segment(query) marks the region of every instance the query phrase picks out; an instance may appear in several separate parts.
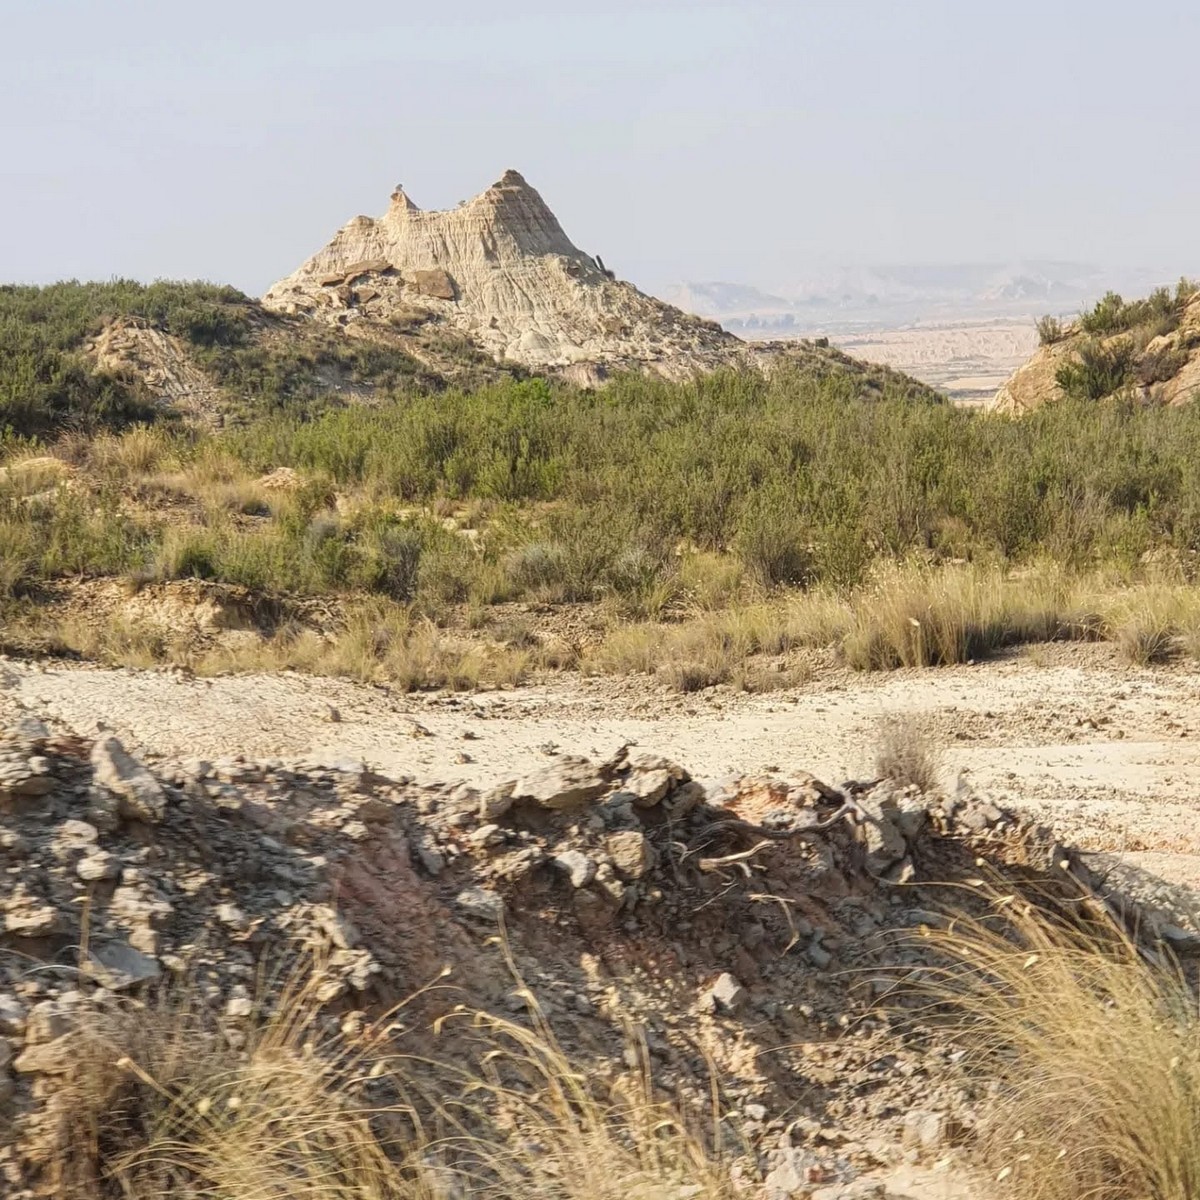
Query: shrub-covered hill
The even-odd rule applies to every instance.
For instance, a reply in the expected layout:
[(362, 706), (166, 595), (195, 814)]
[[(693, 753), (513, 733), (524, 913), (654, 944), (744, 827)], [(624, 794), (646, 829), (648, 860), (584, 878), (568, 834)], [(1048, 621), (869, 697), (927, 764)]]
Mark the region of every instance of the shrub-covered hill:
[(1064, 398), (1092, 401), (1119, 394), (1145, 404), (1181, 405), (1200, 395), (1200, 286), (1184, 278), (1175, 289), (1161, 288), (1142, 300), (1126, 301), (1111, 291), (1092, 308), (1066, 327), (1050, 316), (1038, 321), (1041, 347), (1000, 389), (991, 404), (993, 411), (1017, 415)]
[(458, 337), (426, 335), (419, 340), (402, 331), (378, 330), (368, 339), (297, 318), (271, 313), (232, 287), (199, 282), (160, 281), (149, 285), (120, 279), (105, 283), (64, 282), (44, 287), (0, 285), (0, 429), (27, 436), (43, 436), (68, 428), (89, 431), (170, 413), (215, 425), (228, 416), (244, 417), (284, 409), (294, 412), (401, 387), (427, 391), (451, 379), (467, 385), (495, 378), (499, 370)]
[[(90, 432), (169, 415), (209, 426), (282, 412), (301, 417), (344, 404), (374, 401), (400, 393), (423, 394), (451, 385), (468, 389), (527, 373), (518, 364), (496, 361), (435, 313), (409, 313), (403, 321), (358, 320), (339, 325), (307, 316), (273, 312), (231, 287), (201, 282), (160, 281), (149, 285), (120, 279), (105, 283), (63, 282), (47, 286), (0, 285), (0, 433), (44, 438), (69, 429)], [(781, 363), (820, 378), (845, 377), (852, 393), (870, 399), (899, 394), (934, 403), (942, 398), (930, 388), (889, 368), (862, 363), (821, 342), (795, 342), (760, 351), (754, 365), (768, 373)]]

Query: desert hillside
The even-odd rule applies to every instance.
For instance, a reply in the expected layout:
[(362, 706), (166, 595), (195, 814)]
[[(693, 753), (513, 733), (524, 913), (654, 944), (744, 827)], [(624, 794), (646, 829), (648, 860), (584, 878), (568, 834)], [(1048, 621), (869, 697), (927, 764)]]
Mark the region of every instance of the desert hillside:
[(998, 390), (989, 407), (994, 411), (1016, 415), (1039, 408), (1047, 402), (1068, 398), (1092, 401), (1118, 394), (1128, 395), (1141, 403), (1174, 406), (1191, 402), (1200, 390), (1200, 289), (1183, 279), (1173, 293), (1163, 287), (1144, 300), (1127, 302), (1111, 291), (1096, 306), (1065, 327), (1051, 317), (1039, 322), (1041, 348)]
[(383, 218), (355, 217), (318, 253), (267, 292), (263, 303), (274, 310), (312, 314), (344, 326), (359, 321), (387, 324), (433, 318), (459, 330), (496, 357), (531, 367), (564, 367), (578, 362), (622, 366), (654, 362), (667, 374), (729, 362), (743, 344), (715, 325), (646, 296), (629, 284), (617, 281), (598, 259), (574, 246), (540, 195), (512, 169), (480, 195), (449, 212), (421, 211), (400, 186), (393, 194)]
[(275, 314), (234, 288), (200, 282), (116, 280), (104, 283), (67, 281), (43, 287), (0, 285), (0, 429), (23, 436), (47, 436), (69, 429), (86, 432), (173, 416), (209, 428), (285, 410), (298, 415), (402, 391), (423, 392), (452, 385), (475, 386), (506, 374), (456, 334), (436, 331), (374, 330), (369, 340), (304, 319)]
[[(724, 367), (769, 370), (784, 361), (820, 371), (857, 374), (863, 387), (877, 394), (889, 368), (863, 366), (823, 341), (748, 344), (717, 325), (650, 296), (616, 277), (601, 259), (575, 247), (539, 193), (514, 169), (479, 195), (450, 211), (421, 211), (401, 186), (393, 192), (388, 210), (380, 219), (357, 215), (319, 252), (268, 291), (262, 301), (269, 310), (306, 316), (369, 339), (396, 328), (451, 329), (496, 362), (561, 375), (577, 383), (594, 384), (614, 372), (635, 371), (678, 380)], [(913, 392), (935, 399), (934, 391), (913, 383)]]
[(399, 190), (383, 219), (355, 218), (325, 248), (258, 302), (227, 286), (198, 282), (64, 282), (44, 287), (0, 285), (0, 428), (25, 437), (108, 428), (165, 417), (213, 428), (280, 412), (306, 417), (328, 409), (456, 388), (465, 389), (536, 373), (591, 387), (620, 372), (683, 380), (722, 369), (769, 373), (782, 368), (845, 381), (848, 394), (874, 398), (898, 392), (931, 403), (942, 399), (933, 389), (891, 368), (859, 362), (823, 340), (749, 345), (715, 325), (643, 294), (573, 246), (540, 196), (515, 172), (508, 172), (495, 186), (451, 213), (423, 213)]
[[(752, 346), (622, 285), (571, 245), (535, 192), (512, 175), (454, 214), (419, 214), (403, 196), (263, 302), (208, 284), (73, 284), (0, 290), (0, 1177), (4, 1200), (294, 1196), (339, 1200), (983, 1200), (1005, 1196), (1191, 1197), (1146, 1183), (1114, 1195), (1095, 1187), (1090, 1128), (1068, 1129), (1063, 1115), (1104, 1104), (1138, 1136), (1115, 1157), (1177, 1160), (1160, 1113), (1141, 1131), (1142, 1098), (1164, 1079), (1200, 1094), (1193, 996), (1157, 963), (1200, 964), (1194, 774), (1198, 750), (1200, 405), (1052, 404), (1035, 420), (981, 419), (896, 371), (859, 362), (823, 342)], [(1186, 356), (1194, 303), (1183, 292), (1084, 315), (1109, 330), (1094, 353)]]

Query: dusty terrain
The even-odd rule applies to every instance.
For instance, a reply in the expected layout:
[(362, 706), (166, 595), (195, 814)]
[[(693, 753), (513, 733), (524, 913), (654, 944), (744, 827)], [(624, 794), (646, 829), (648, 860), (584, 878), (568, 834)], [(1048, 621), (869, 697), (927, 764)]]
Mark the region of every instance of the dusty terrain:
[(457, 781), (484, 787), (560, 752), (602, 757), (627, 744), (683, 762), (699, 777), (803, 768), (827, 779), (871, 777), (881, 718), (897, 712), (927, 714), (935, 739), (944, 747), (944, 786), (953, 792), (960, 772), (997, 801), (1051, 819), (1061, 834), (1086, 849), (1124, 854), (1132, 862), (1145, 861), (1182, 882), (1200, 882), (1200, 797), (1194, 784), (1200, 760), (1200, 671), (1186, 666), (1140, 669), (1123, 665), (1110, 646), (1073, 644), (1039, 649), (980, 665), (878, 674), (828, 672), (799, 689), (748, 696), (723, 687), (684, 697), (648, 680), (559, 677), (539, 686), (467, 696), (443, 693), (406, 695), (384, 688), (290, 674), (196, 679), (171, 671), (109, 670), (7, 660), (3, 665), (0, 717), (23, 709), (90, 736), (101, 723), (141, 752), (177, 757), (361, 758), (386, 773), (410, 775), (418, 782)]
[(921, 324), (898, 328), (867, 329), (860, 332), (830, 334), (830, 340), (849, 355), (900, 370), (942, 391), (961, 404), (977, 404), (990, 400), (1002, 383), (1028, 359), (1038, 346), (1033, 316), (1028, 318), (937, 324)]
[[(727, 1123), (756, 1194), (775, 1200), (979, 1200), (985, 1193), (969, 1183), (970, 1135), (981, 1100), (948, 1069), (950, 1047), (879, 1008), (899, 977), (927, 960), (899, 931), (924, 925), (946, 898), (945, 884), (988, 870), (1044, 873), (1057, 886), (1140, 905), (1139, 928), (1190, 953), (1197, 940), (1189, 887), (1200, 882), (1195, 766), (1200, 758), (1200, 670), (1119, 666), (1110, 646), (1076, 644), (1041, 648), (982, 665), (861, 676), (830, 668), (801, 688), (750, 697), (722, 687), (682, 697), (637, 676), (615, 681), (569, 676), (508, 692), (412, 694), (295, 674), (201, 678), (176, 670), (117, 670), (5, 658), (0, 673), (0, 867), (7, 875), (0, 940), (20, 961), (69, 962), (86, 893), (90, 974), (108, 985), (82, 994), (68, 966), (23, 973), (0, 958), (0, 1010), (15, 1075), (0, 1075), (0, 1100), (19, 1114), (17, 1151), (0, 1146), (0, 1179), (36, 1183), (55, 1162), (53, 1113), (70, 1098), (57, 1082), (78, 1021), (124, 1012), (117, 996), (201, 963), (226, 1035), (235, 1039), (249, 1012), (255, 960), (332, 942), (327, 995), (357, 1020), (450, 965), (453, 995), (413, 1011), (434, 1019), (453, 999), (512, 1014), (526, 1011), (511, 974), (519, 969), (571, 1054), (607, 1079), (620, 1069), (625, 1022), (641, 1023), (659, 1083), (702, 1105), (709, 1067), (718, 1068)], [(944, 751), (940, 796), (873, 780), (882, 717), (917, 713)], [(493, 932), (505, 912), (513, 958), (501, 956)], [(471, 1045), (450, 1039), (437, 1054), (469, 1055)]]
[[(629, 1021), (642, 1027), (654, 1079), (687, 1104), (704, 1106), (710, 1069), (720, 1078), (722, 1120), (751, 1194), (774, 1200), (958, 1200), (980, 1195), (966, 1180), (980, 1096), (951, 1070), (950, 1045), (877, 1002), (929, 959), (918, 937), (954, 881), (966, 882), (981, 869), (1047, 872), (1069, 896), (1107, 896), (1103, 873), (1001, 802), (1003, 792), (1055, 810), (1082, 783), (1093, 755), (1121, 760), (1125, 778), (1074, 822), (1101, 847), (1140, 789), (1162, 780), (1173, 806), (1139, 823), (1139, 846), (1180, 851), (1164, 822), (1193, 809), (1163, 769), (1187, 763), (1164, 743), (1194, 708), (1196, 674), (1116, 671), (1105, 659), (1076, 655), (1045, 667), (1026, 662), (861, 680), (835, 676), (766, 702), (719, 692), (674, 702), (643, 684), (564, 683), (507, 694), (415, 697), (294, 676), (211, 680), (5, 660), (0, 697), (0, 867), (8, 881), (0, 908), (0, 1010), (8, 1071), (0, 1070), (0, 1105), (12, 1109), (16, 1142), (0, 1138), (0, 1175), (17, 1195), (58, 1195), (55, 1171), (88, 1168), (87, 1154), (56, 1142), (73, 1110), (69, 1064), (94, 1020), (137, 1048), (138, 993), (165, 975), (201, 971), (222, 1038), (244, 1045), (256, 963), (324, 947), (322, 994), (354, 1026), (449, 965), (451, 997), (426, 996), (406, 1022), (420, 1052), (425, 1027), (454, 1000), (522, 1018), (524, 980), (574, 1060), (617, 1087)], [(949, 757), (946, 798), (886, 782), (829, 787), (808, 772), (866, 775), (882, 712), (928, 712), (940, 737), (966, 746)], [(437, 1060), (468, 1062), (472, 1042), (442, 1037)], [(1171, 925), (1141, 922), (1149, 937), (1192, 937)], [(492, 936), (505, 913), (509, 955)], [(83, 971), (71, 965), (83, 937)]]

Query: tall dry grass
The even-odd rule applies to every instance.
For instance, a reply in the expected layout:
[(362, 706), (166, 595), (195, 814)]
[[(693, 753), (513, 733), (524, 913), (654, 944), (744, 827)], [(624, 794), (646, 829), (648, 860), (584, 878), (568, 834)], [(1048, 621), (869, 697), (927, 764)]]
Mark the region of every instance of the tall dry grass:
[(92, 1009), (67, 1039), (75, 1070), (61, 1078), (48, 1108), (53, 1119), (37, 1153), (53, 1195), (71, 1200), (154, 1200), (173, 1195), (238, 1200), (440, 1200), (476, 1196), (499, 1200), (665, 1200), (682, 1195), (699, 1200), (723, 1200), (734, 1195), (726, 1173), (701, 1136), (654, 1091), (645, 1051), (631, 1034), (629, 1059), (639, 1064), (604, 1081), (568, 1056), (528, 993), (529, 1024), (458, 1008), (440, 1021), (433, 1054), (406, 1054), (395, 1014), (338, 1022), (320, 1004), (322, 975), (305, 971), (286, 983), (280, 995), (254, 1015), (240, 1040), (223, 1036), (219, 1017), (196, 986), (169, 991), (151, 1005)]
[(1110, 640), (1135, 666), (1161, 662), (1179, 653), (1200, 657), (1200, 590), (1172, 575), (1129, 583), (1105, 573), (1077, 574), (1047, 563), (1016, 573), (991, 565), (957, 564), (934, 566), (908, 562), (880, 565), (864, 586), (845, 592), (825, 587), (751, 603), (732, 601), (719, 612), (700, 612), (674, 625), (648, 624), (619, 626), (585, 657), (586, 669), (605, 674), (656, 673), (678, 686), (691, 680), (729, 681), (748, 658), (833, 646), (849, 666), (862, 671), (951, 665), (986, 659), (1011, 646), (1067, 640)]
[(172, 990), (143, 1006), (84, 1007), (79, 1024), (66, 1038), (73, 1069), (61, 1079), (47, 1107), (55, 1120), (36, 1152), (52, 1194), (67, 1200), (152, 1200), (177, 1195), (220, 1197), (224, 1200), (394, 1200), (431, 1194), (407, 1181), (395, 1165), (402, 1152), (381, 1129), (381, 1118), (405, 1115), (393, 1105), (380, 1106), (371, 1099), (370, 1074), (383, 1041), (376, 1035), (357, 1045), (329, 1026), (320, 1003), (321, 973), (313, 969), (286, 983), (269, 1012), (259, 1012), (240, 1040), (230, 1039), (199, 984)]
[(949, 965), (933, 973), (925, 993), (955, 1013), (953, 1030), (972, 1074), (990, 1090), (977, 1156), (1006, 1195), (1031, 1200), (1193, 1200), (1200, 1192), (1200, 999), (1193, 984), (1172, 964), (1151, 965), (1128, 934), (1107, 919), (1056, 914), (1015, 895), (995, 894), (993, 916), (980, 920), (957, 920), (929, 935)]
[(942, 746), (933, 736), (928, 721), (915, 714), (897, 714), (886, 716), (880, 723), (875, 763), (877, 775), (903, 786), (914, 786), (924, 793), (933, 792), (938, 786), (942, 772), (944, 755)]
[(127, 617), (119, 613), (70, 616), (51, 621), (39, 620), (26, 629), (29, 636), (57, 651), (110, 665), (141, 667), (164, 663), (185, 667), (201, 675), (263, 673), (288, 670), (388, 684), (410, 691), (443, 687), (458, 690), (514, 686), (524, 681), (531, 669), (546, 658), (536, 648), (480, 643), (449, 634), (404, 606), (382, 600), (353, 605), (328, 633), (293, 623), (263, 634), (248, 629), (221, 634), (187, 633), (156, 619)]

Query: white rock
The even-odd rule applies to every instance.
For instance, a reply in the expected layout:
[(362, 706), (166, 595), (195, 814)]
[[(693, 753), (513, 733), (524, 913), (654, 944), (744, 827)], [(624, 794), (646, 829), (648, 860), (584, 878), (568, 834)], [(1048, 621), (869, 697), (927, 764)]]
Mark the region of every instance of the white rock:
[(567, 874), (571, 885), (575, 888), (585, 887), (595, 877), (597, 866), (593, 860), (578, 850), (571, 849), (556, 855), (553, 861), (555, 866)]
[(721, 974), (708, 992), (708, 998), (718, 1011), (730, 1014), (738, 1012), (748, 999), (748, 992), (733, 975), (727, 972)]
[(121, 814), (127, 818), (157, 824), (163, 819), (166, 806), (166, 796), (161, 786), (152, 774), (126, 752), (118, 739), (110, 737), (95, 742), (91, 757), (95, 782), (117, 796)]

